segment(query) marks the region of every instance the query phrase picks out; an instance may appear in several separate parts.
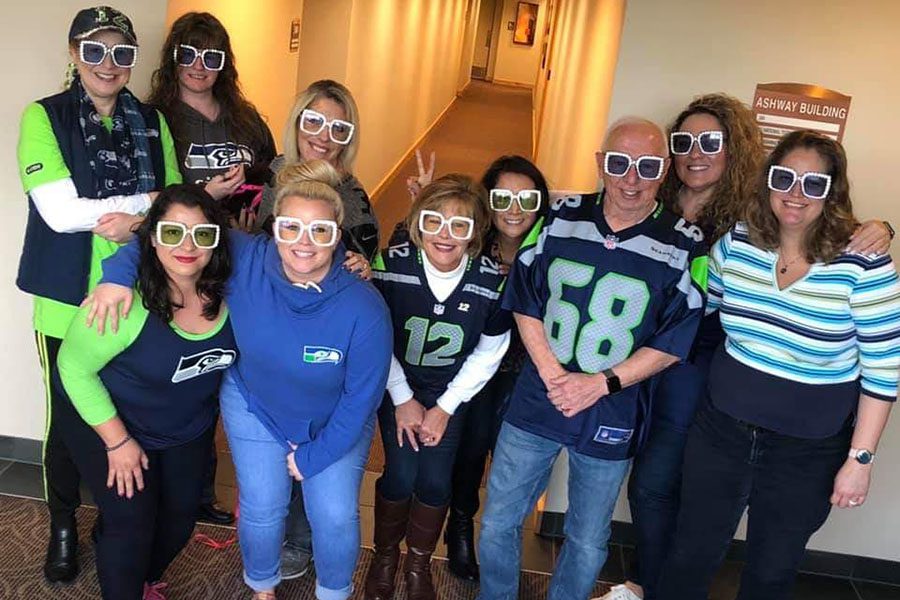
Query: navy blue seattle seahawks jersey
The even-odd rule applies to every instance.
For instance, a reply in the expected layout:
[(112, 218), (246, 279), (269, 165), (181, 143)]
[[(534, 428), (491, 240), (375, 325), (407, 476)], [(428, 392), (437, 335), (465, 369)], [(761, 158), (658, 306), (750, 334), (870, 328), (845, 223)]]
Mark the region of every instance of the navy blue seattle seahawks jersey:
[[(706, 280), (706, 255), (702, 231), (659, 205), (643, 222), (615, 233), (609, 228), (603, 214), (603, 197), (596, 194), (563, 197), (554, 202), (544, 223), (538, 223), (522, 247), (512, 268), (503, 307), (542, 321), (549, 346), (566, 371), (594, 374), (616, 366), (644, 346), (684, 359), (689, 353), (702, 313)], [(634, 385), (599, 400), (595, 405), (572, 417), (564, 417), (547, 398), (547, 389), (529, 357), (524, 366), (512, 396), (506, 420), (516, 426), (560, 442), (583, 454), (609, 459), (623, 459), (632, 455), (644, 436), (642, 426), (649, 418), (652, 381)]]
[(431, 408), (453, 379), (470, 353), (474, 350), (482, 334), (491, 336), (505, 333), (511, 327), (511, 315), (500, 307), (500, 298), (505, 277), (500, 275), (498, 263), (486, 255), (466, 259), (469, 265), (456, 288), (443, 302), (437, 302), (428, 285), (420, 250), (408, 240), (382, 250), (373, 264), (373, 282), (381, 292), (390, 310), (394, 335), (394, 355), (400, 362), (417, 401), (427, 408)]

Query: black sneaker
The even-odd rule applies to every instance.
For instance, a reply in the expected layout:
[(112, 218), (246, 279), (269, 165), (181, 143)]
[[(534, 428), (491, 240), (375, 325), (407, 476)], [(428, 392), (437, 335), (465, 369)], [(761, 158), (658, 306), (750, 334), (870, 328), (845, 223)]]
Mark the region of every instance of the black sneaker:
[(289, 580), (299, 578), (305, 575), (310, 569), (312, 562), (312, 556), (308, 551), (302, 550), (294, 550), (287, 547), (283, 547), (281, 553), (281, 576), (283, 580)]

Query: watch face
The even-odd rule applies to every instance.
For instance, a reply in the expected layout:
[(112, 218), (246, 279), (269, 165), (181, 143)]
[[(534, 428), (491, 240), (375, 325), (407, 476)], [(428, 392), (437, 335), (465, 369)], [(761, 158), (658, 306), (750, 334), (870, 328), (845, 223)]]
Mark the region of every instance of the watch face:
[(873, 457), (870, 451), (865, 450), (861, 450), (856, 454), (856, 459), (859, 463), (864, 465), (869, 464), (872, 460)]

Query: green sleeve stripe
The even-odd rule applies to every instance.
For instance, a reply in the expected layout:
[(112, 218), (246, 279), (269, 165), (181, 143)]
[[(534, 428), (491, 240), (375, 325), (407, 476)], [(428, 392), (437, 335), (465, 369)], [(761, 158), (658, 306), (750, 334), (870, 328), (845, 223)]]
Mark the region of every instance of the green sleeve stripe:
[(708, 276), (708, 256), (705, 255), (692, 259), (690, 268), (692, 281), (705, 293), (707, 292)]
[(63, 386), (81, 417), (92, 427), (111, 419), (116, 413), (114, 402), (99, 376), (99, 372), (112, 360), (131, 345), (139, 335), (146, 321), (148, 314), (135, 293), (134, 304), (127, 319), (120, 319), (118, 331), (114, 334), (107, 323), (106, 332), (102, 335), (85, 323), (89, 307), (81, 308), (69, 328), (60, 348), (57, 364)]
[(17, 149), (17, 158), (21, 182), (26, 193), (41, 185), (68, 178), (72, 176), (65, 163), (48, 116), (43, 106), (37, 103), (31, 103), (25, 108), (20, 125), (20, 132)]
[(173, 138), (167, 123), (161, 112), (157, 111), (159, 119), (160, 131), (160, 138), (164, 154), (165, 176), (165, 186), (183, 183), (182, 175), (179, 169), (178, 160)]
[(384, 261), (381, 251), (379, 251), (376, 256), (372, 263), (371, 267), (373, 271), (377, 270), (378, 271), (385, 271), (386, 267)]
[(541, 231), (543, 227), (544, 217), (542, 217), (537, 220), (532, 228), (521, 244), (520, 249), (524, 247), (534, 245), (536, 244)]

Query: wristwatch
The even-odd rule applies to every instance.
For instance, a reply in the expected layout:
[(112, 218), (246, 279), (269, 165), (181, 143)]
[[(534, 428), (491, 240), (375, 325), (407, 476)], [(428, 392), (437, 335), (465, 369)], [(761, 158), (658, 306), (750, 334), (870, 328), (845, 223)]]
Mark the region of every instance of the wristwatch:
[(890, 239), (893, 240), (895, 236), (895, 232), (896, 233), (894, 229), (888, 221), (882, 221), (882, 222), (887, 229), (888, 230)]
[(858, 462), (863, 465), (867, 465), (873, 463), (875, 459), (875, 454), (867, 449), (863, 449), (851, 448), (849, 451), (848, 456), (855, 459)]
[(603, 371), (604, 376), (605, 374), (607, 387), (610, 394), (619, 392), (622, 388), (621, 383), (619, 378), (611, 368), (609, 368), (604, 370)]

